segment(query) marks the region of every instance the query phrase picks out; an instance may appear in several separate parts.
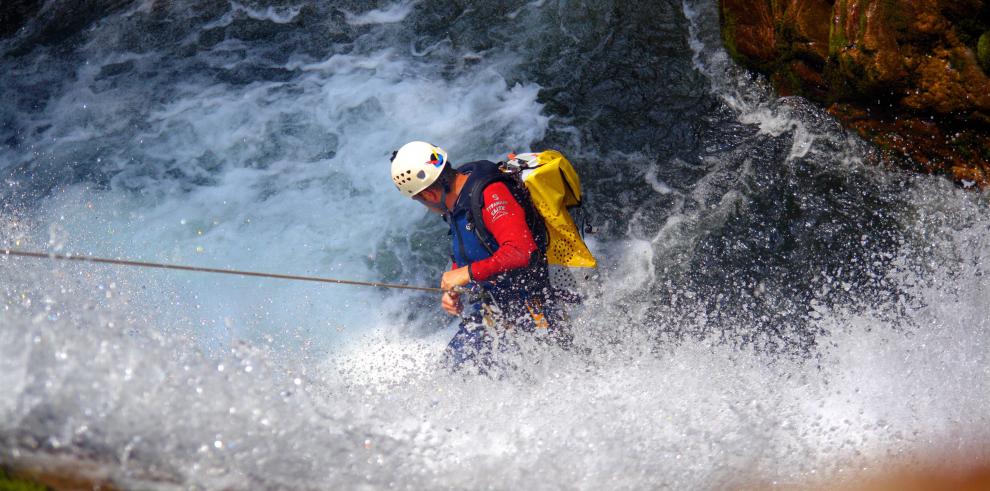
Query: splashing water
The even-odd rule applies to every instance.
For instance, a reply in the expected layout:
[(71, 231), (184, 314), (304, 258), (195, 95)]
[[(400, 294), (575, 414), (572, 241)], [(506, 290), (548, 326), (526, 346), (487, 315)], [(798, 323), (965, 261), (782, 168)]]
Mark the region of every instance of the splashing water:
[(468, 8), (444, 2), (288, 3), (120, 2), (85, 13), (53, 0), (17, 36), (1, 41), (0, 156), (3, 245), (158, 261), (431, 285), (445, 266), (444, 226), (393, 191), (387, 173), (388, 154), (407, 139), (426, 139), (445, 146), (455, 163), (533, 148), (558, 148), (573, 158), (589, 191), (585, 210), (598, 232), (590, 239), (603, 265), (600, 289), (575, 315), (576, 351), (563, 352), (527, 343), (500, 378), (452, 375), (437, 364), (450, 332), (433, 296), (359, 289), (0, 258), (0, 441), (0, 461), (13, 464), (66, 458), (87, 463), (126, 487), (283, 488), (393, 487), (508, 488), (700, 488), (807, 484), (823, 476), (852, 479), (875, 467), (924, 460), (962, 464), (990, 459), (990, 302), (986, 281), (990, 223), (985, 195), (961, 192), (941, 180), (881, 170), (871, 149), (805, 101), (774, 97), (762, 81), (733, 66), (720, 47), (715, 3), (687, 0), (639, 6), (626, 3), (493, 2)]

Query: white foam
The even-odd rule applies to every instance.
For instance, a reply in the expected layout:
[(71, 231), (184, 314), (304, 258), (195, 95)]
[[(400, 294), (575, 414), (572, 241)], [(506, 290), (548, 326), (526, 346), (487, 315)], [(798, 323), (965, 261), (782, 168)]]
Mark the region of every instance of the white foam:
[(408, 0), (395, 3), (383, 8), (375, 9), (359, 14), (354, 14), (346, 11), (347, 24), (354, 26), (361, 26), (377, 24), (385, 24), (402, 22), (412, 11), (415, 6), (420, 2), (417, 0)]

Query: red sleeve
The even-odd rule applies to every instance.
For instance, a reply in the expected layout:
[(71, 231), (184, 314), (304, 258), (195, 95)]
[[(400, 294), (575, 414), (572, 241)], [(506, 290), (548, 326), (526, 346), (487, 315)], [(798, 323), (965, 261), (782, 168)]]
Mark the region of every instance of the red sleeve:
[(533, 235), (526, 222), (523, 207), (515, 200), (505, 183), (497, 182), (487, 186), (483, 192), (483, 204), (482, 218), (486, 228), (493, 236), (499, 247), (491, 257), (469, 264), (469, 271), (473, 280), (484, 281), (495, 275), (527, 266), (530, 260), (531, 255), (537, 248)]

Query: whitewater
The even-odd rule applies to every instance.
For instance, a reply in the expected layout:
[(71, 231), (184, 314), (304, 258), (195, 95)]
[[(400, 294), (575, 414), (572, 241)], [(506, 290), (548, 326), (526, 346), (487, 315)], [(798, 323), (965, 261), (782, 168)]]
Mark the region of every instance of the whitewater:
[(438, 363), (455, 322), (440, 311), (437, 295), (0, 256), (0, 465), (20, 466), (69, 461), (80, 472), (136, 489), (644, 489), (703, 489), (842, 484), (898, 466), (931, 465), (958, 468), (990, 461), (990, 205), (986, 194), (960, 189), (942, 178), (904, 173), (802, 98), (775, 97), (764, 80), (735, 66), (720, 45), (717, 7), (713, 1), (609, 2), (506, 2), (124, 1), (81, 7), (69, 1), (49, 0), (25, 28), (0, 43), (0, 247), (435, 287), (448, 264), (446, 225), (393, 189), (387, 159), (404, 142), (420, 138), (445, 147), (454, 163), (547, 148), (559, 149), (575, 164), (587, 189), (588, 240), (602, 267), (592, 295), (573, 313), (576, 350), (527, 345), (500, 376), (453, 375)]

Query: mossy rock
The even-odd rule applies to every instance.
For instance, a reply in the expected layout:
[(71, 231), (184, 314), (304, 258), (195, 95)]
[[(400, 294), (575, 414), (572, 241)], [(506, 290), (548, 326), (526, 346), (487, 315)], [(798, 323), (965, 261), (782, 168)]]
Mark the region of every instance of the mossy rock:
[(980, 65), (986, 74), (990, 74), (990, 31), (986, 31), (979, 39), (977, 46), (977, 55)]
[(51, 488), (33, 481), (22, 478), (11, 473), (0, 467), (0, 491), (47, 491)]

